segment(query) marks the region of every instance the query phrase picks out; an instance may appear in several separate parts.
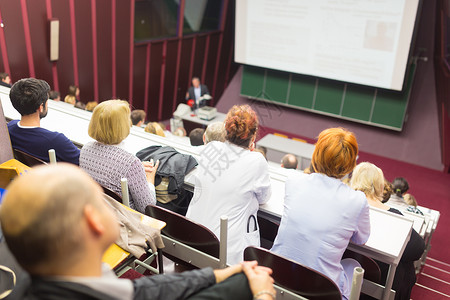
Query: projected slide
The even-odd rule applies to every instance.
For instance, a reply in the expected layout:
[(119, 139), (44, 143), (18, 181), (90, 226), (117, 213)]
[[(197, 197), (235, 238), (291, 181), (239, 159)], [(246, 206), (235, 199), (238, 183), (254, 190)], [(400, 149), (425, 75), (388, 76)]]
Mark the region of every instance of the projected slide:
[(235, 58), (236, 62), (246, 64), (291, 72), (316, 76), (377, 87), (398, 90), (402, 89), (418, 6), (419, 0), (251, 0), (238, 0), (236, 4), (236, 15)]

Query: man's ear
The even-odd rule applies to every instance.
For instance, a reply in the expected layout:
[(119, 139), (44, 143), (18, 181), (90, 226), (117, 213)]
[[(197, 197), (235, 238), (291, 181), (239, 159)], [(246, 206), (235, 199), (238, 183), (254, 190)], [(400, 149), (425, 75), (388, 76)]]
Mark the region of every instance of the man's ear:
[(205, 145), (206, 138), (206, 134), (204, 133), (202, 137), (203, 142)]
[(44, 112), (44, 103), (42, 103), (39, 107), (39, 112), (42, 112), (40, 113)]
[(103, 220), (100, 214), (96, 208), (90, 204), (88, 204), (83, 208), (83, 213), (89, 228), (94, 234), (99, 235), (103, 234), (104, 233), (106, 229), (103, 223)]

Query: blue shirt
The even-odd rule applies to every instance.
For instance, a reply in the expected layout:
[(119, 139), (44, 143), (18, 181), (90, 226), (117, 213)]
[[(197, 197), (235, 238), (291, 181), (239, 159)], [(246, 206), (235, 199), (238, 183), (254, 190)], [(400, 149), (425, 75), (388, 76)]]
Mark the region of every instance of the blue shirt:
[(78, 165), (79, 161), (80, 150), (62, 133), (55, 132), (39, 127), (19, 127), (18, 122), (20, 120), (13, 120), (8, 123), (8, 128), (11, 141), (12, 147), (32, 155), (44, 161), (49, 162), (49, 158), (48, 149), (55, 149), (57, 161), (63, 161)]
[(198, 100), (201, 96), (201, 88), (200, 86), (197, 88), (194, 87), (194, 90), (195, 100)]
[(308, 175), (300, 173), (290, 176), (286, 182), (285, 191), (284, 211), (277, 236), (271, 251), (314, 269), (327, 276), (335, 282), (340, 289), (344, 298), (348, 298), (351, 285), (340, 263), (343, 254), (350, 240), (357, 244), (364, 244), (369, 238), (370, 230), (369, 207), (365, 195), (361, 192), (352, 189), (337, 179), (315, 173)]

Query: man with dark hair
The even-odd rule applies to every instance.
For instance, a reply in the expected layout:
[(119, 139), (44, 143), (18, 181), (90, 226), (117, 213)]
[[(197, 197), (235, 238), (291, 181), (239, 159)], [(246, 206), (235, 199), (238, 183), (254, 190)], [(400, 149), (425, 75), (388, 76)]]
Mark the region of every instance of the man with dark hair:
[(291, 154), (287, 154), (282, 158), (281, 162), (281, 166), (282, 168), (291, 169), (297, 169), (298, 163), (298, 161), (295, 155)]
[(105, 252), (119, 237), (119, 225), (114, 213), (104, 200), (101, 187), (87, 174), (77, 167), (62, 163), (57, 165), (40, 166), (13, 181), (0, 208), (0, 220), (5, 239), (12, 253), (23, 268), (30, 276), (18, 283), (8, 299), (136, 299), (246, 299), (258, 299), (265, 300), (274, 299), (275, 292), (270, 269), (257, 266), (257, 262), (247, 262), (220, 270), (204, 269), (169, 275), (158, 275), (131, 280), (117, 278), (111, 270), (102, 266), (102, 258)]
[(3, 86), (7, 87), (11, 87), (11, 79), (8, 73), (3, 72), (1, 73), (0, 74), (0, 85)]
[(190, 142), (192, 146), (199, 146), (204, 145), (203, 138), (203, 137), (205, 130), (201, 128), (196, 128), (191, 131), (189, 135)]
[(140, 127), (144, 124), (146, 116), (146, 114), (144, 110), (140, 110), (136, 109), (138, 110), (133, 110), (131, 113), (131, 120), (133, 125)]
[(186, 94), (186, 100), (187, 100), (191, 99), (195, 101), (195, 105), (199, 107), (202, 107), (206, 105), (204, 100), (199, 101), (199, 98), (204, 96), (205, 95), (209, 95), (209, 91), (207, 86), (203, 84), (200, 83), (200, 81), (199, 77), (193, 77), (192, 80), (192, 85), (188, 90)]
[(52, 91), (49, 92), (49, 99), (56, 101), (60, 101), (61, 100), (60, 97), (60, 93), (57, 91), (52, 90)]
[(78, 165), (80, 151), (66, 136), (61, 133), (50, 131), (40, 127), (40, 120), (46, 116), (48, 111), (48, 95), (50, 88), (46, 81), (33, 78), (29, 78), (20, 80), (13, 85), (10, 91), (10, 99), (13, 106), (21, 115), (21, 120), (14, 120), (8, 123), (8, 128), (13, 149), (14, 148), (22, 151), (48, 162), (49, 160), (48, 149), (55, 149), (57, 161), (69, 162)]

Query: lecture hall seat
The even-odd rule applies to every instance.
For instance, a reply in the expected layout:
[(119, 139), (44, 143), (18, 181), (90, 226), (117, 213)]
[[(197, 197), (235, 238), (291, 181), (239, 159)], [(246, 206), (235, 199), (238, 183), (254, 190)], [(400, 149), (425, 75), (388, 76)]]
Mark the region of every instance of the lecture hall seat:
[(122, 202), (122, 198), (119, 194), (115, 192), (110, 189), (103, 186), (101, 186), (103, 190), (103, 193), (107, 195), (115, 200), (120, 203), (123, 204)]
[(249, 261), (254, 260), (258, 261), (258, 265), (269, 267), (273, 270), (272, 276), (275, 282), (275, 284), (305, 298), (315, 300), (341, 300), (342, 296), (338, 287), (333, 281), (324, 275), (312, 269), (259, 247), (250, 246), (245, 249), (244, 254), (244, 260)]
[[(145, 212), (149, 216), (165, 222), (167, 226), (162, 229), (161, 233), (170, 238), (204, 253), (216, 258), (219, 258), (220, 246), (220, 242), (213, 232), (201, 225), (192, 221), (181, 215), (161, 207), (152, 205), (148, 205)], [(181, 265), (186, 269), (192, 269), (197, 267), (189, 263), (189, 259), (185, 260), (174, 256), (169, 253), (168, 252), (170, 245), (166, 244), (166, 248), (162, 249), (163, 255), (176, 263)]]
[(14, 155), (14, 156), (17, 160), (30, 167), (46, 164), (48, 163), (32, 155), (18, 149), (13, 149)]
[(269, 220), (258, 215), (257, 219), (260, 233), (260, 244), (262, 248), (270, 250), (272, 248), (273, 244), (278, 232), (279, 224), (271, 220)]

